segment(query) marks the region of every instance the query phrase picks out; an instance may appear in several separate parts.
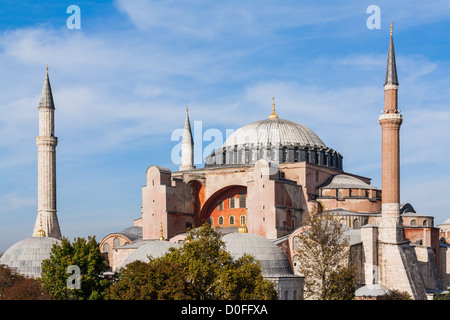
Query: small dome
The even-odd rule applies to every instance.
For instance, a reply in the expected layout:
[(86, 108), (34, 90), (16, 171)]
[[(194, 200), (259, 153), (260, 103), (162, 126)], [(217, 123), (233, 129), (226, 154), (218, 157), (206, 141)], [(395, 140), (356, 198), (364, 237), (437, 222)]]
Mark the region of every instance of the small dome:
[(353, 176), (343, 174), (340, 174), (329, 177), (319, 188), (332, 189), (377, 189), (376, 187), (372, 186), (361, 180)]
[(267, 144), (286, 146), (298, 144), (302, 146), (306, 146), (327, 147), (318, 136), (310, 129), (300, 124), (288, 120), (277, 118), (272, 118), (258, 121), (244, 126), (237, 130), (227, 138), (223, 146), (228, 147), (238, 145), (252, 144), (257, 145), (269, 145)]
[(166, 241), (161, 241), (155, 240), (147, 243), (141, 246), (130, 254), (124, 261), (121, 266), (124, 267), (128, 264), (138, 260), (144, 262), (148, 262), (148, 256), (152, 256), (154, 258), (158, 258), (162, 256), (168, 252), (169, 248), (173, 247), (175, 248), (179, 247), (179, 244)]
[(0, 259), (0, 264), (3, 264), (15, 269), (21, 274), (35, 278), (41, 277), (41, 265), (42, 261), (48, 259), (50, 256), (50, 252), (54, 243), (58, 244), (62, 241), (55, 238), (42, 236), (37, 238), (33, 236), (22, 240), (16, 243), (6, 250)]
[(271, 241), (259, 235), (248, 233), (232, 233), (224, 236), (223, 241), (225, 242), (226, 248), (234, 258), (239, 258), (245, 253), (253, 256), (261, 262), (261, 267), (263, 276), (293, 275), (293, 273), (288, 259), (279, 247)]

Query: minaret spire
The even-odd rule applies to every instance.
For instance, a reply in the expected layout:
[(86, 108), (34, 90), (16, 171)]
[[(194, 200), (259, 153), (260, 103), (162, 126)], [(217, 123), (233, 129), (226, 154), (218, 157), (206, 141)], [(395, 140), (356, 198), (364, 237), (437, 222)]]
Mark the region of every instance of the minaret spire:
[(45, 234), (49, 237), (60, 239), (62, 238), (58, 220), (56, 206), (56, 153), (57, 139), (54, 135), (54, 112), (55, 108), (53, 98), (48, 72), (48, 66), (47, 64), (45, 78), (38, 109), (39, 111), (39, 134), (36, 140), (38, 151), (38, 213), (33, 233), (33, 236)]
[(180, 171), (191, 170), (195, 168), (194, 164), (193, 166), (194, 145), (190, 123), (188, 110), (188, 106), (186, 106), (186, 115), (183, 133), (181, 143), (181, 165), (179, 169)]
[(388, 53), (387, 66), (386, 72), (385, 85), (397, 85), (398, 87), (398, 82), (396, 66), (395, 55), (394, 45), (393, 38), (393, 22), (391, 22), (390, 31), (390, 40)]

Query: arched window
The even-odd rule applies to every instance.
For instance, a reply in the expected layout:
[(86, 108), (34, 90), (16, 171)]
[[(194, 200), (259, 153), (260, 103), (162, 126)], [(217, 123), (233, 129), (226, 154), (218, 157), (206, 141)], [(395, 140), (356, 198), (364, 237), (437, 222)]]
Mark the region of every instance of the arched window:
[(412, 221), (411, 219), (410, 225), (412, 226), (416, 226), (417, 224), (417, 222), (414, 218)]
[(229, 198), (229, 207), (230, 209), (234, 209), (235, 207), (235, 197), (233, 196)]
[(223, 216), (219, 216), (218, 219), (218, 223), (219, 225), (223, 225), (224, 223), (224, 217)]
[(113, 243), (113, 247), (116, 248), (120, 246), (120, 240), (117, 236), (115, 239), (114, 237)]
[(109, 252), (109, 244), (107, 243), (106, 242), (103, 246), (103, 252)]
[(229, 225), (234, 225), (235, 223), (235, 219), (233, 215), (230, 215), (229, 218)]
[(356, 229), (360, 229), (361, 225), (360, 227), (360, 223), (358, 219), (354, 219), (353, 224), (353, 228)]
[(239, 208), (246, 208), (246, 194), (244, 190), (240, 192), (239, 197)]
[(241, 225), (245, 225), (246, 223), (246, 219), (245, 215), (241, 215), (240, 218), (240, 223)]
[(289, 293), (287, 289), (285, 292), (285, 295), (284, 300), (288, 300), (289, 298)]
[(426, 226), (424, 227), (428, 226), (428, 221), (426, 220), (423, 221), (423, 226)]

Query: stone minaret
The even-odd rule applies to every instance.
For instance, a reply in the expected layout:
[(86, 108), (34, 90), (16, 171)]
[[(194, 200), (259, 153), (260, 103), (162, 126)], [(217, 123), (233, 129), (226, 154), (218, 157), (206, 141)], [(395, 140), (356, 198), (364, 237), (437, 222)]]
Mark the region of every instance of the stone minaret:
[(37, 235), (42, 229), (48, 237), (60, 239), (62, 238), (57, 216), (56, 203), (56, 153), (57, 139), (54, 134), (54, 112), (55, 108), (48, 73), (48, 66), (47, 69), (38, 109), (39, 113), (39, 135), (36, 139), (36, 143), (38, 148), (38, 213), (33, 233), (33, 236)]
[(193, 164), (194, 148), (194, 144), (193, 140), (188, 112), (188, 108), (186, 108), (186, 115), (184, 128), (182, 137), (181, 146), (181, 165), (179, 168), (180, 171), (191, 170), (195, 168)]
[(395, 55), (391, 23), (391, 30), (389, 47), (385, 82), (384, 87), (385, 94), (384, 109), (383, 114), (378, 118), (382, 129), (382, 224), (385, 229), (380, 230), (380, 240), (388, 242), (396, 243), (403, 240), (403, 233), (401, 228), (400, 209), (400, 144), (399, 133), (403, 118), (398, 109), (398, 86), (399, 86), (396, 67)]

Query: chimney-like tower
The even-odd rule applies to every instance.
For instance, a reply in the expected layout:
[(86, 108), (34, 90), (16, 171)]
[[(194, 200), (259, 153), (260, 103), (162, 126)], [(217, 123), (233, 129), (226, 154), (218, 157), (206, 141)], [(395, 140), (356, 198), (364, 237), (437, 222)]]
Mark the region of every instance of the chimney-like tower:
[(181, 144), (181, 165), (179, 168), (180, 171), (191, 170), (195, 168), (193, 164), (194, 152), (194, 144), (192, 136), (191, 128), (190, 123), (188, 111), (188, 107), (186, 107), (186, 115), (184, 127)]
[(57, 139), (54, 134), (54, 112), (55, 108), (49, 78), (47, 66), (45, 79), (38, 109), (39, 113), (39, 134), (36, 139), (38, 150), (38, 213), (33, 233), (33, 237), (43, 230), (46, 236), (61, 239), (62, 238), (59, 224), (57, 216), (56, 203), (56, 153)]
[(400, 144), (399, 133), (403, 118), (398, 109), (398, 80), (396, 66), (395, 55), (391, 22), (390, 39), (385, 82), (384, 86), (385, 94), (384, 110), (382, 115), (380, 115), (379, 120), (382, 130), (382, 220), (380, 232), (380, 240), (386, 242), (397, 243), (403, 241), (403, 233), (401, 228), (400, 209)]

